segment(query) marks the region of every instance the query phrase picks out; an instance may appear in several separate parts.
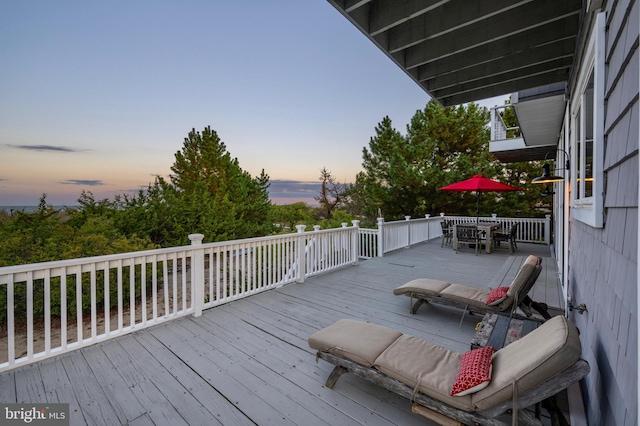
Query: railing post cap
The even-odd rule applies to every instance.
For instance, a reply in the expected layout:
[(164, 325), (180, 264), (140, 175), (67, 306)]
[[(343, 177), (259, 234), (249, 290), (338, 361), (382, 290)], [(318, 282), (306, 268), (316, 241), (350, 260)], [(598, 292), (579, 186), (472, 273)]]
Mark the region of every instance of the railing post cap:
[(342, 228), (346, 228), (348, 225), (348, 223), (346, 222), (342, 222), (341, 224)]
[(407, 215), (405, 216), (405, 220), (409, 221), (411, 218), (411, 216)]
[(378, 217), (377, 220), (378, 224), (383, 224), (384, 222), (384, 218), (382, 217)]
[(358, 227), (360, 222), (360, 220), (352, 220), (352, 223), (354, 227)]
[(314, 225), (313, 227), (314, 231), (319, 231), (321, 229), (321, 225)]
[(440, 214), (441, 217), (444, 217), (445, 215), (444, 211), (443, 213), (442, 211)]
[(300, 225), (296, 225), (296, 230), (297, 228), (298, 233), (300, 233), (304, 232), (307, 226), (308, 225), (301, 224)]
[(189, 234), (189, 236), (188, 236), (192, 244), (193, 245), (197, 245), (202, 244), (203, 238), (204, 240), (204, 235), (202, 234)]
[(425, 214), (425, 218), (429, 219), (431, 215), (429, 214)]

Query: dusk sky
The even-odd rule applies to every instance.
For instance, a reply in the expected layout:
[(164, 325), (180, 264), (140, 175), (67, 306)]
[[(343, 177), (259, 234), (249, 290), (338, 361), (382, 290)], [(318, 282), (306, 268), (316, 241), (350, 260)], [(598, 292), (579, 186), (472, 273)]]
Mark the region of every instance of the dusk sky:
[[(200, 131), (207, 125), (214, 129), (243, 169), (256, 177), (263, 168), (271, 180), (271, 200), (279, 204), (300, 201), (312, 202), (318, 192), (320, 169), (326, 168), (341, 182), (352, 182), (361, 168), (362, 152), (375, 132), (375, 126), (387, 115), (402, 134), (416, 110), (426, 107), (429, 96), (325, 0), (284, 0), (190, 1), (140, 0), (107, 2), (8, 0), (0, 6), (0, 206), (36, 205), (43, 192), (52, 205), (74, 205), (83, 190), (91, 191), (98, 200), (119, 194), (136, 192), (153, 181), (155, 175), (168, 176), (177, 151), (192, 128)], [(479, 103), (484, 106), (502, 105), (506, 96)]]

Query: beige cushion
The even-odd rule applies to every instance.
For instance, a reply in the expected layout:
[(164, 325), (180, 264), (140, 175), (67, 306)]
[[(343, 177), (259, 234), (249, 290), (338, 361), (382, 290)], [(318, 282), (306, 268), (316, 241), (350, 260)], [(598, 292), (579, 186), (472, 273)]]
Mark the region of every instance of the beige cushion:
[(399, 338), (386, 350), (379, 356), (374, 365), (381, 372), (404, 383), (414, 389), (419, 380), (420, 382), (419, 391), (436, 399), (468, 412), (472, 410), (471, 395), (456, 397), (450, 395), (451, 390), (459, 371), (461, 360), (461, 354), (455, 352), (421, 339), (405, 334)]
[(519, 340), (508, 345), (494, 354), (492, 363), (493, 367), (492, 380), (488, 387), (472, 395), (472, 401), (475, 408), (479, 411), (485, 410), (505, 401), (512, 399), (512, 382), (517, 379), (517, 394), (522, 394), (537, 385), (557, 375), (563, 370), (577, 361), (581, 355), (581, 345), (578, 332), (574, 325), (562, 316), (557, 316), (548, 320), (535, 330)]
[(348, 319), (340, 319), (335, 323), (311, 335), (308, 340), (309, 346), (313, 349), (326, 352), (349, 359), (367, 367), (371, 367), (378, 356), (403, 333), (380, 325)]
[(529, 255), (510, 284), (506, 299), (498, 305), (498, 310), (503, 311), (511, 308), (511, 307), (514, 302), (515, 298), (531, 276), (540, 260), (537, 256)]
[(432, 279), (420, 278), (408, 282), (393, 290), (394, 295), (414, 293), (424, 294), (433, 296), (437, 296), (439, 293), (450, 285), (448, 282)]
[(440, 297), (484, 309), (490, 309), (495, 307), (486, 305), (486, 301), (489, 294), (489, 290), (458, 284), (452, 284), (440, 293)]

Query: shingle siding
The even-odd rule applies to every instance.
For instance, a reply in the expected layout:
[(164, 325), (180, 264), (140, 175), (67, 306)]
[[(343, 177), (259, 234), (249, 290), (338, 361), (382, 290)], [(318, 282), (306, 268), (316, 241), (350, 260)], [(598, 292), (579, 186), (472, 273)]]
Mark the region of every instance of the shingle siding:
[(585, 303), (589, 311), (582, 315), (574, 311), (569, 315), (581, 331), (584, 358), (590, 363), (592, 370), (582, 383), (587, 413), (591, 425), (636, 425), (638, 418), (638, 308), (637, 304), (638, 270), (638, 187), (640, 180), (638, 169), (639, 113), (638, 105), (640, 56), (638, 50), (639, 24), (638, 1), (606, 2), (607, 16), (604, 134), (605, 138), (604, 167), (606, 183), (604, 190), (605, 208), (605, 226), (597, 229), (576, 220), (570, 220), (569, 263), (568, 289), (575, 305)]

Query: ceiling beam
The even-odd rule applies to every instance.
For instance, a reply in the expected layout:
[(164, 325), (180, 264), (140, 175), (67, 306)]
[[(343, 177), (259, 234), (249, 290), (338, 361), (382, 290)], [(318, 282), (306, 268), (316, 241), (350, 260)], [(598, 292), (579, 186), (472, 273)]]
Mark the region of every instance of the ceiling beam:
[(389, 34), (391, 41), (389, 51), (393, 52), (411, 47), (426, 41), (452, 32), (487, 19), (528, 3), (534, 0), (524, 0), (517, 2), (510, 0), (495, 0), (487, 2), (470, 2), (466, 0), (455, 0), (447, 3), (432, 12), (389, 30)]
[[(560, 25), (552, 23), (518, 34), (512, 37), (498, 40), (490, 44), (482, 44), (466, 51), (455, 53), (435, 62), (431, 61), (419, 67), (422, 76), (438, 75), (463, 69), (491, 61), (507, 60), (512, 55), (528, 51), (533, 51), (539, 47), (543, 48), (559, 40), (571, 40), (575, 41), (576, 33), (574, 25), (578, 25), (579, 17), (574, 15), (568, 18)], [(408, 56), (405, 61), (410, 62)], [(561, 27), (559, 31), (556, 27)], [(535, 40), (535, 45), (531, 42)]]
[(374, 36), (411, 20), (417, 17), (439, 8), (451, 0), (379, 0), (371, 3), (370, 14), (370, 36)]
[[(571, 64), (575, 48), (575, 36), (548, 44), (528, 49), (508, 56), (493, 58), (487, 58), (487, 61), (468, 66), (462, 65), (462, 61), (456, 63), (453, 72), (446, 72), (441, 64), (428, 64), (419, 68), (418, 75), (418, 80), (429, 87), (438, 88), (474, 80), (479, 78), (499, 75), (509, 72), (559, 59), (565, 59)], [(460, 55), (462, 60), (466, 55)]]
[[(495, 50), (510, 53), (556, 39), (565, 37), (570, 33), (575, 34), (580, 11), (563, 8), (560, 15), (547, 11), (532, 7), (528, 4), (522, 7), (505, 13), (504, 20), (495, 16), (494, 21), (482, 21), (450, 34), (443, 39), (430, 39), (418, 45), (406, 49), (407, 68), (417, 67), (436, 60), (482, 46), (487, 46), (490, 50), (494, 48), (493, 44), (502, 40), (504, 48)], [(576, 28), (566, 28), (571, 20), (575, 16)], [(536, 30), (540, 28), (545, 28), (544, 33)], [(553, 1), (552, 3), (561, 4), (567, 3)], [(391, 39), (389, 45), (394, 45)]]
[(522, 68), (521, 69), (491, 76), (487, 76), (483, 74), (479, 74), (477, 78), (461, 83), (435, 87), (428, 82), (426, 87), (428, 92), (439, 98), (448, 97), (467, 92), (471, 90), (480, 90), (485, 87), (494, 86), (514, 81), (518, 81), (531, 78), (536, 78), (540, 79), (541, 83), (530, 87), (535, 87), (547, 84), (542, 82), (549, 78), (554, 79), (552, 82), (566, 81), (572, 63), (570, 58), (565, 59), (558, 59), (550, 62)]
[[(536, 75), (514, 81), (502, 82), (496, 85), (479, 88), (469, 88), (467, 92), (462, 92), (452, 95), (443, 94), (443, 96), (438, 96), (438, 93), (429, 93), (440, 103), (446, 107), (470, 102), (509, 94), (527, 88), (535, 87), (567, 80), (566, 74), (563, 79), (554, 73), (544, 75)], [(427, 87), (422, 88), (428, 92)]]

